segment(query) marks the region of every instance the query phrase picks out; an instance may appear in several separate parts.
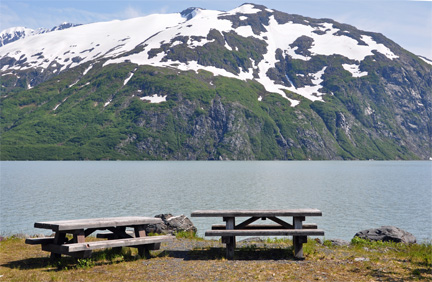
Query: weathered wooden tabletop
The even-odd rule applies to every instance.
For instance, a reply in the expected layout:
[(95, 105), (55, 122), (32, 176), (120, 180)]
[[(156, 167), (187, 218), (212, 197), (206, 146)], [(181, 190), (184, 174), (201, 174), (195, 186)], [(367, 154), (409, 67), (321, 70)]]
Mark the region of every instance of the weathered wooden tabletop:
[(191, 213), (191, 217), (266, 217), (289, 216), (291, 217), (296, 216), (322, 216), (322, 212), (317, 209), (279, 209), (277, 210), (198, 210)]
[(58, 221), (36, 222), (34, 225), (35, 228), (50, 229), (54, 231), (60, 231), (75, 230), (91, 228), (119, 227), (124, 226), (132, 226), (150, 224), (155, 224), (163, 222), (160, 218), (148, 217), (133, 216), (131, 217), (122, 217), (100, 218), (87, 219), (65, 220)]

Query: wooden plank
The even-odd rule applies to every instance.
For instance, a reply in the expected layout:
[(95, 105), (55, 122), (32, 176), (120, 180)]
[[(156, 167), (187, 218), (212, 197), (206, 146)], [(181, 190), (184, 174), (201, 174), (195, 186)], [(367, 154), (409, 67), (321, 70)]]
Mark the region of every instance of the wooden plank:
[(162, 222), (161, 218), (132, 216), (133, 217), (123, 217), (101, 218), (86, 219), (68, 220), (55, 221), (41, 222), (36, 222), (34, 225), (35, 228), (50, 229), (54, 231), (64, 231), (81, 229), (94, 228), (104, 228), (109, 227), (128, 226), (163, 223)]
[(51, 244), (53, 243), (55, 238), (53, 237), (40, 237), (36, 238), (27, 238), (25, 241), (26, 244), (34, 245), (41, 244)]
[(53, 244), (50, 244), (46, 245), (42, 245), (42, 250), (47, 251), (52, 253), (51, 258), (60, 258), (62, 254), (78, 258), (87, 258), (91, 256), (92, 252), (91, 250), (88, 250), (76, 252), (71, 252), (67, 251), (64, 247), (57, 245)]
[(288, 216), (322, 216), (322, 212), (317, 209), (288, 209), (286, 210), (198, 210), (191, 213), (191, 217), (267, 217)]
[(318, 229), (261, 229), (259, 230), (211, 230), (205, 232), (205, 236), (324, 236), (324, 230)]
[[(281, 225), (277, 224), (250, 224), (240, 229), (250, 230), (251, 229), (283, 229), (283, 227)], [(304, 223), (302, 227), (304, 229), (317, 229), (317, 224), (315, 223)], [(212, 230), (224, 230), (226, 229), (226, 225), (224, 224), (214, 224), (216, 225), (212, 225)]]
[(113, 240), (102, 241), (98, 241), (82, 243), (65, 244), (60, 247), (68, 252), (73, 252), (99, 249), (121, 247), (130, 247), (148, 244), (154, 244), (172, 240), (176, 237), (169, 235), (163, 235), (161, 236), (151, 236), (136, 238), (117, 239)]

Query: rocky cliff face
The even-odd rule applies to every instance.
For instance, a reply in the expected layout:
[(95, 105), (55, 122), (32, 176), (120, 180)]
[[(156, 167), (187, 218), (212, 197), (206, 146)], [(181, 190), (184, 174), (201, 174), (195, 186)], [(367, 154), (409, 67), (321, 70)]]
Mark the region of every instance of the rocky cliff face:
[[(229, 12), (208, 11), (196, 8), (188, 9), (177, 15), (157, 15), (122, 22), (85, 25), (31, 37), (0, 47), (1, 79), (1, 129), (2, 159), (246, 159), (427, 159), (431, 158), (432, 67), (424, 60), (408, 52), (382, 35), (363, 31), (331, 20), (313, 19), (272, 10), (262, 6), (246, 4)], [(145, 21), (147, 29), (138, 33), (133, 27)], [(78, 34), (95, 32), (91, 42)]]

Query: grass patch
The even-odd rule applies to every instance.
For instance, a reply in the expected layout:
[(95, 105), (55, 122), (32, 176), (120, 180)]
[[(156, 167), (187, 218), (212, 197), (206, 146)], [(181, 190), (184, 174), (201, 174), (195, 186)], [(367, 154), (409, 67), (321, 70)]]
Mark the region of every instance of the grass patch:
[(432, 268), (432, 242), (427, 242), (420, 244), (408, 244), (392, 242), (375, 241), (371, 241), (357, 237), (354, 237), (351, 242), (352, 247), (359, 252), (365, 252), (372, 250), (382, 252), (392, 252), (399, 258), (408, 260), (412, 263)]
[(175, 233), (176, 238), (179, 239), (190, 239), (199, 240), (203, 240), (203, 238), (199, 237), (196, 232), (192, 231), (179, 231)]

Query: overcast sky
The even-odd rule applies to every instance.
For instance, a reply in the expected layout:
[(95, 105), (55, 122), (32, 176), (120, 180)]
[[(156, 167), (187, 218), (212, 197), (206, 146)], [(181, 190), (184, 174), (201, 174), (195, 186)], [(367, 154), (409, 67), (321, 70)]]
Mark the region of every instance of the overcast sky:
[(422, 55), (432, 59), (432, 0), (425, 1), (393, 0), (336, 0), (332, 1), (320, 0), (258, 0), (254, 1), (246, 0), (237, 1), (233, 0), (169, 1), (161, 0), (157, 1), (149, 0), (116, 1), (96, 0), (48, 0), (44, 1), (36, 0), (21, 1), (17, 0), (0, 0), (0, 31), (11, 27), (22, 26), (35, 29), (40, 27), (51, 28), (63, 22), (79, 23), (83, 24), (101, 21), (119, 20), (157, 13), (173, 13), (180, 12), (189, 7), (198, 7), (216, 10), (228, 11), (246, 2), (250, 2), (263, 5), (271, 9), (316, 18), (330, 18), (340, 22), (350, 24), (362, 30), (378, 32), (383, 34), (408, 50), (418, 55)]

